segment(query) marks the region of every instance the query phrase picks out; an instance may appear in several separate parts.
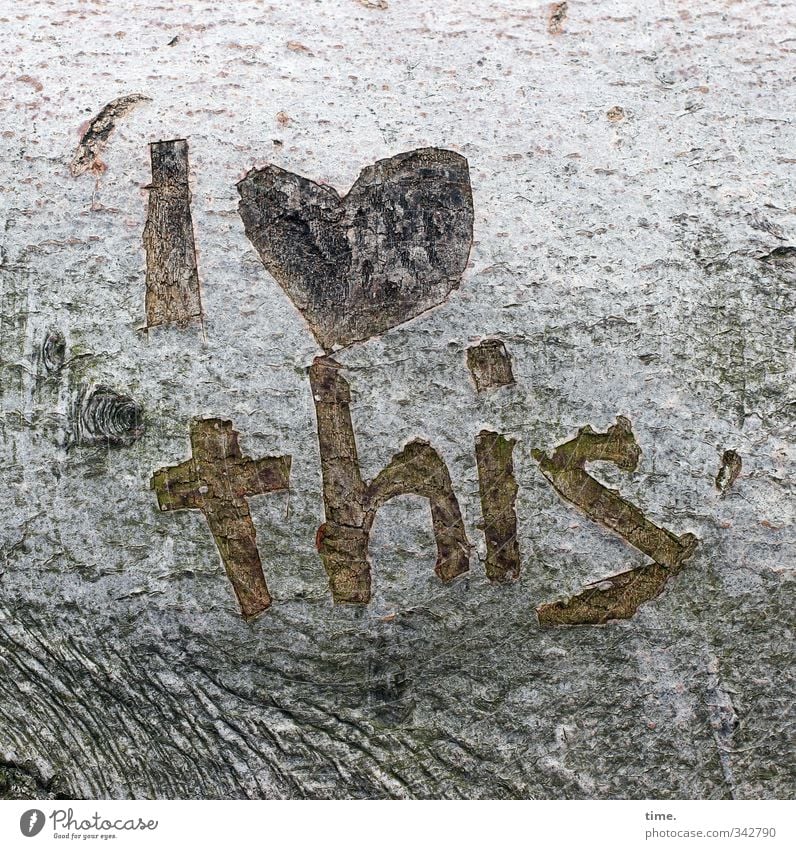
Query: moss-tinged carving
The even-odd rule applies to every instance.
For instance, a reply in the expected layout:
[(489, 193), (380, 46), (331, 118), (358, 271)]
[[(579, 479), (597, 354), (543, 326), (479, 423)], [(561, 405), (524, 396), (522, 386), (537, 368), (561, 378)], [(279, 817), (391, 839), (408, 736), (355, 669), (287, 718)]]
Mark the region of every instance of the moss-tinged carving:
[(177, 466), (159, 469), (153, 476), (151, 484), (156, 493), (161, 510), (198, 509), (205, 515), (245, 618), (252, 617), (269, 607), (271, 600), (255, 540), (256, 534), (247, 503), (248, 496), (286, 490), (289, 485), (291, 456), (267, 457), (255, 460), (242, 455), (237, 434), (230, 421), (208, 419), (195, 421), (191, 427), (192, 457)]
[(71, 411), (71, 432), (70, 443), (82, 447), (106, 446), (115, 448), (128, 447), (143, 435), (144, 431), (143, 409), (140, 404), (130, 397), (105, 386), (90, 387), (83, 385), (72, 404)]
[(143, 237), (146, 253), (147, 270), (146, 281), (146, 315), (148, 328), (168, 322), (183, 327), (202, 317), (202, 310), (190, 204), (188, 146), (186, 139), (177, 139), (150, 144), (152, 177), (147, 216)]
[(576, 437), (560, 446), (548, 457), (538, 450), (533, 452), (542, 472), (561, 496), (584, 511), (589, 518), (621, 536), (634, 547), (651, 557), (656, 562), (610, 578), (569, 600), (541, 606), (538, 610), (540, 625), (598, 624), (613, 619), (630, 618), (640, 604), (657, 596), (662, 590), (668, 578), (678, 573), (684, 561), (692, 555), (698, 542), (695, 536), (689, 533), (679, 536), (650, 522), (640, 509), (586, 473), (585, 464), (591, 461), (608, 461), (627, 471), (635, 469), (641, 454), (628, 419), (618, 416), (616, 424), (603, 433), (595, 433), (589, 425), (581, 429)]
[(367, 603), (371, 596), (371, 571), (368, 556), (369, 535), (378, 509), (390, 499), (402, 494), (421, 495), (429, 500), (438, 555), (435, 570), (440, 579), (447, 581), (468, 570), (470, 547), (464, 531), (461, 513), (445, 463), (428, 443), (418, 440), (409, 443), (369, 485), (361, 477), (350, 410), (350, 392), (348, 382), (340, 375), (341, 365), (330, 358), (317, 358), (308, 372), (316, 409), (326, 521), (318, 530), (317, 546), (329, 578), (332, 595), (337, 602)]
[(514, 474), (512, 457), (515, 441), (497, 433), (484, 430), (477, 437), (475, 446), (486, 549), (485, 570), (488, 578), (493, 581), (503, 582), (517, 579), (520, 571), (520, 560), (517, 536), (517, 520), (515, 510), (515, 502), (518, 488)]

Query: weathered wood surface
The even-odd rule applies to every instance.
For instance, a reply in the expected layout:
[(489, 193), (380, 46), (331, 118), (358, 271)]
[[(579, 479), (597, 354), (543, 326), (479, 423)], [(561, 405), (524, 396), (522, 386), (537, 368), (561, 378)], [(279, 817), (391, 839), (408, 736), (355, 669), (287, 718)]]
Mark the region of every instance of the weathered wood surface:
[[(784, 25), (794, 6), (775, 2), (460, 3), (401, 0), (370, 9), (358, 2), (158, 5), (0, 0), (4, 42), (0, 276), (0, 795), (223, 797), (768, 797), (793, 795), (793, 470), (796, 212), (794, 208), (793, 44)], [(348, 197), (362, 170), (401, 153), (433, 147), (466, 158), (474, 203), (468, 263), (438, 307), (334, 355), (348, 383), (361, 480), (373, 480), (403, 446), (420, 439), (433, 447), (448, 469), (472, 552), (469, 571), (445, 584), (433, 571), (437, 555), (427, 499), (401, 496), (381, 506), (370, 533), (371, 597), (368, 605), (334, 604), (315, 538), (324, 517), (321, 459), (309, 368), (325, 344), (359, 338), (357, 326), (325, 327), (319, 342), (247, 236), (237, 184), (255, 169), (281, 169)], [(160, 512), (151, 476), (191, 457), (190, 428), (195, 419), (231, 420), (248, 457), (291, 457), (290, 490), (248, 499), (272, 606), (246, 622), (207, 522), (198, 510)], [(149, 200), (150, 142), (185, 138), (190, 146), (189, 191), (205, 332), (165, 324), (145, 331), (147, 264), (142, 238)], [(699, 538), (693, 554), (673, 576), (561, 497), (532, 455), (551, 457), (586, 425), (603, 434), (622, 415), (642, 452), (633, 471), (593, 462), (587, 472), (671, 534)], [(489, 581), (475, 441), (484, 430), (515, 441), (512, 459), (520, 571), (517, 581)], [(541, 628), (535, 611), (644, 568), (660, 593), (625, 619), (598, 626)], [(133, 94), (148, 98), (115, 119), (96, 166), (70, 171), (90, 122), (105, 106)], [(490, 338), (503, 340), (514, 382), (477, 392), (466, 352)], [(112, 427), (119, 440), (75, 440), (78, 400), (127, 398)]]

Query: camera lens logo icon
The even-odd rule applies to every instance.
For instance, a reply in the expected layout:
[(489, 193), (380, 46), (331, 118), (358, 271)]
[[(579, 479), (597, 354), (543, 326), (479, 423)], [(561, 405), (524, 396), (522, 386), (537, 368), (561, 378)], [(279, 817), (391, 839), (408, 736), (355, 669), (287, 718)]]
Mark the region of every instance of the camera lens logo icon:
[(20, 821), (20, 829), (23, 835), (29, 837), (33, 837), (39, 834), (43, 829), (45, 822), (45, 816), (43, 812), (37, 809), (31, 809), (22, 814)]

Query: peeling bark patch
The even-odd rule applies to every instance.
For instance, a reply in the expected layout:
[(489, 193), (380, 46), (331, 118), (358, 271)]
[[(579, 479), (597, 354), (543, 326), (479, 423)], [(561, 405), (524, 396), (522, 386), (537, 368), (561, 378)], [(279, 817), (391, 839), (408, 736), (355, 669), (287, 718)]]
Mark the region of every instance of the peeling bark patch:
[(739, 454), (733, 450), (727, 450), (723, 452), (719, 469), (715, 483), (717, 489), (721, 492), (721, 496), (724, 497), (740, 475), (742, 468), (742, 460)]
[(70, 166), (70, 171), (73, 176), (78, 176), (89, 170), (101, 172), (106, 168), (98, 157), (114, 129), (117, 121), (131, 112), (139, 104), (152, 99), (139, 93), (121, 97), (107, 104), (90, 122), (88, 127), (82, 136)]
[(553, 35), (557, 35), (562, 33), (564, 23), (567, 17), (568, 9), (568, 2), (559, 2), (551, 5), (548, 20), (548, 32)]
[(273, 166), (251, 171), (238, 185), (240, 197), (239, 210), (247, 236), (258, 251), (265, 266), (305, 318), (319, 343), (327, 351), (369, 338), (402, 323), (445, 301), (464, 273), (472, 242), (473, 206), (467, 159), (451, 151), (428, 148), (396, 155), (365, 168), (346, 196), (341, 198), (335, 190)]
[(146, 287), (146, 310), (148, 327), (169, 323), (185, 326), (202, 315), (201, 301), (190, 204), (188, 147), (187, 140), (181, 139), (157, 142), (150, 145), (152, 177), (149, 196), (148, 213), (143, 235), (147, 264)]
[(154, 473), (151, 483), (161, 510), (196, 509), (201, 511), (208, 523), (244, 617), (252, 617), (269, 608), (271, 601), (256, 543), (256, 533), (246, 497), (288, 489), (292, 457), (288, 456), (263, 458), (255, 460), (241, 454), (237, 432), (233, 430), (231, 422), (218, 419), (206, 419), (193, 422), (190, 433), (193, 457), (176, 466), (159, 469)]
[(467, 349), (467, 363), (479, 392), (491, 388), (515, 384), (510, 357), (504, 343), (498, 339), (490, 339)]
[(369, 485), (364, 482), (360, 471), (350, 409), (350, 390), (338, 363), (328, 358), (317, 358), (308, 372), (316, 409), (326, 521), (318, 530), (317, 546), (329, 578), (331, 591), (336, 602), (367, 603), (371, 597), (371, 570), (368, 558), (369, 535), (379, 508), (390, 499), (403, 494), (419, 495), (429, 500), (433, 529), (438, 553), (434, 572), (444, 581), (448, 581), (468, 570), (470, 548), (464, 530), (462, 517), (447, 467), (433, 447), (421, 440), (410, 442)]
[(72, 407), (72, 426), (73, 434), (72, 443), (82, 447), (106, 446), (111, 447), (129, 447), (144, 433), (143, 409), (135, 400), (106, 386), (98, 386), (92, 390), (84, 386)]
[(491, 581), (504, 582), (516, 579), (520, 572), (520, 561), (517, 537), (517, 523), (515, 504), (518, 488), (514, 474), (512, 457), (515, 441), (494, 432), (483, 430), (476, 439), (475, 446), (486, 547), (485, 572)]
[(58, 329), (51, 329), (48, 332), (41, 346), (41, 361), (44, 368), (48, 374), (53, 374), (59, 372), (63, 367), (65, 361), (66, 347), (66, 342), (63, 334)]
[(635, 548), (651, 557), (656, 563), (608, 579), (567, 602), (545, 605), (538, 609), (541, 624), (594, 624), (595, 617), (601, 621), (632, 616), (639, 604), (659, 595), (667, 577), (678, 573), (682, 565), (693, 553), (698, 542), (695, 536), (689, 533), (679, 536), (650, 522), (640, 509), (600, 483), (585, 471), (585, 463), (593, 461), (611, 462), (627, 472), (636, 468), (641, 452), (633, 434), (629, 420), (619, 415), (615, 424), (604, 433), (597, 433), (588, 425), (582, 428), (576, 437), (560, 446), (548, 457), (538, 450), (533, 452), (543, 474), (563, 498), (581, 508), (589, 518), (621, 536)]

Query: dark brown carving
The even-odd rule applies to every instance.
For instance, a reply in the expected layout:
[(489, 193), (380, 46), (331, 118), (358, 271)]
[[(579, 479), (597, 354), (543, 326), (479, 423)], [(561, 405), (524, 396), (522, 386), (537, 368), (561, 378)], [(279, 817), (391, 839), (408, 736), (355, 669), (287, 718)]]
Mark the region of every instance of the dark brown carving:
[(291, 464), (291, 456), (270, 457), (254, 460), (241, 454), (237, 432), (233, 430), (231, 422), (217, 419), (196, 420), (191, 427), (192, 457), (177, 466), (159, 469), (153, 476), (151, 484), (156, 493), (161, 510), (196, 509), (201, 511), (207, 521), (238, 599), (243, 616), (249, 618), (268, 608), (271, 603), (255, 538), (256, 534), (246, 497), (288, 489)]
[(187, 140), (159, 141), (150, 145), (152, 175), (147, 218), (143, 234), (147, 265), (146, 288), (147, 327), (168, 323), (184, 326), (201, 317), (202, 311), (190, 204), (188, 148)]
[(740, 475), (742, 468), (742, 460), (739, 454), (733, 450), (727, 450), (723, 452), (720, 466), (715, 483), (716, 487), (721, 493), (721, 497), (724, 497)]
[(595, 461), (613, 462), (622, 470), (632, 471), (637, 465), (641, 452), (626, 418), (618, 416), (616, 424), (603, 433), (595, 433), (589, 425), (581, 429), (576, 437), (555, 449), (551, 458), (538, 451), (532, 452), (543, 473), (560, 495), (583, 510), (589, 518), (621, 536), (634, 547), (653, 558), (655, 563), (608, 579), (609, 587), (589, 590), (568, 601), (545, 605), (538, 609), (540, 623), (549, 625), (566, 624), (588, 624), (632, 616), (638, 605), (655, 597), (662, 591), (666, 578), (677, 574), (686, 560), (692, 555), (698, 542), (695, 536), (689, 533), (679, 536), (648, 521), (640, 509), (600, 483), (585, 471), (585, 463)]
[(335, 190), (271, 165), (251, 172), (237, 185), (241, 198), (239, 209), (247, 235), (259, 253), (264, 264), (308, 322), (318, 342), (326, 351), (371, 337), (404, 322), (443, 302), (458, 284), (466, 265), (472, 241), (473, 207), (467, 159), (451, 151), (429, 148), (397, 155), (365, 168), (346, 196), (341, 198)]
[(421, 495), (429, 500), (433, 527), (438, 553), (435, 572), (445, 582), (468, 570), (470, 547), (465, 534), (460, 510), (445, 463), (428, 443), (418, 440), (409, 443), (369, 485), (361, 477), (350, 411), (350, 392), (348, 383), (341, 375), (341, 365), (329, 358), (317, 358), (309, 371), (316, 411), (322, 468), (326, 522), (318, 529), (317, 544), (328, 576), (334, 600), (338, 602), (367, 603), (371, 596), (371, 571), (368, 556), (369, 535), (378, 509), (391, 498), (404, 494)]
[(467, 352), (467, 363), (473, 377), (478, 392), (491, 388), (514, 384), (511, 360), (505, 345), (500, 339), (489, 339), (469, 348)]
[(475, 448), (479, 479), (481, 505), (484, 523), (483, 527), (487, 549), (485, 569), (488, 578), (493, 581), (503, 582), (517, 579), (520, 571), (520, 561), (517, 537), (517, 520), (515, 510), (515, 502), (518, 489), (514, 474), (512, 457), (515, 441), (497, 433), (484, 430), (476, 437)]
[(78, 176), (89, 170), (100, 172), (106, 168), (100, 160), (99, 156), (109, 137), (115, 128), (116, 122), (130, 112), (139, 104), (151, 100), (147, 96), (136, 94), (119, 97), (106, 105), (90, 122), (82, 136), (70, 166), (72, 176)]

